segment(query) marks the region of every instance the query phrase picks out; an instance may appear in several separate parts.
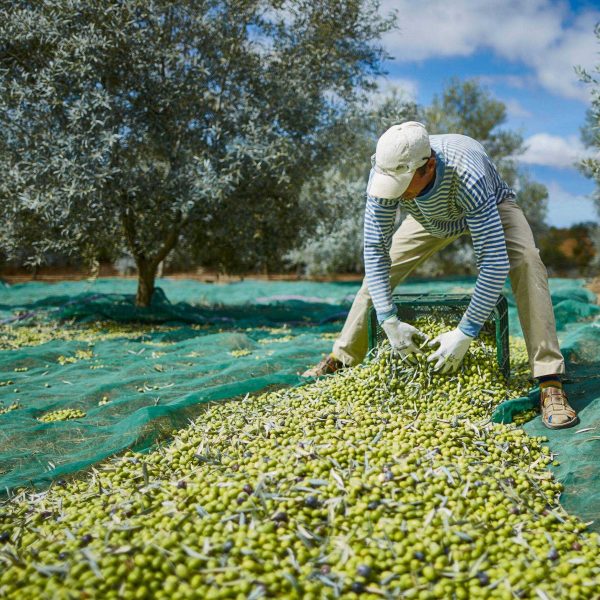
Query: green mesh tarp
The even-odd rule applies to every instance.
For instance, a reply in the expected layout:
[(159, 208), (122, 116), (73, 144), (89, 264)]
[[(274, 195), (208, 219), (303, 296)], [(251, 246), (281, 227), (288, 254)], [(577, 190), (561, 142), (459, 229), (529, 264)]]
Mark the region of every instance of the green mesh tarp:
[[(3, 324), (0, 355), (0, 423), (0, 490), (28, 484), (40, 484), (80, 469), (128, 447), (142, 449), (199, 413), (204, 402), (240, 396), (275, 386), (298, 384), (298, 372), (328, 351), (357, 285), (319, 286), (308, 284), (301, 295), (299, 287), (253, 282), (215, 286), (186, 281), (160, 281), (151, 309), (141, 309), (134, 306), (135, 281), (99, 280), (92, 288), (84, 282), (54, 284), (30, 283), (0, 289), (0, 320)], [(64, 408), (81, 410), (86, 417), (66, 421), (40, 422), (39, 417)], [(169, 302), (167, 295), (180, 301)]]
[[(7, 490), (30, 484), (43, 484), (87, 466), (128, 447), (143, 449), (200, 413), (204, 402), (237, 397), (276, 386), (301, 384), (298, 373), (329, 351), (359, 284), (341, 283), (250, 281), (225, 284), (210, 284), (187, 280), (161, 279), (151, 309), (138, 309), (133, 303), (136, 281), (107, 278), (93, 282), (31, 283), (0, 287), (0, 451), (0, 489)], [(532, 434), (547, 435), (560, 463), (555, 473), (567, 486), (562, 500), (566, 508), (586, 519), (600, 521), (600, 463), (598, 456), (600, 433), (600, 308), (582, 280), (552, 279), (551, 288), (560, 340), (567, 359), (570, 382), (567, 387), (572, 403), (580, 413), (581, 423), (576, 429), (553, 432), (542, 427), (539, 417), (524, 426)], [(473, 290), (474, 278), (407, 283), (396, 288), (398, 292), (468, 293)], [(82, 410), (86, 417), (47, 423), (37, 420), (49, 412), (65, 408)], [(513, 298), (507, 286), (511, 335), (521, 335)]]

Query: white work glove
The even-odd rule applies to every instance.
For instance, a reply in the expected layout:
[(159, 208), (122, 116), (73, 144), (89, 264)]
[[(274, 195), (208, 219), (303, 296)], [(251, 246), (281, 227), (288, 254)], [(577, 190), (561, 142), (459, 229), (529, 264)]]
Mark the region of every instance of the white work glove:
[(427, 358), (428, 363), (435, 361), (434, 370), (443, 373), (455, 372), (460, 365), (468, 349), (471, 342), (474, 338), (466, 335), (459, 328), (453, 330), (439, 335), (431, 341), (428, 346), (433, 347), (439, 344), (439, 348)]
[(414, 337), (421, 338), (423, 342), (430, 339), (426, 335), (416, 328), (406, 323), (401, 321), (394, 315), (382, 322), (381, 325), (391, 344), (393, 353), (399, 355), (403, 360), (407, 359), (412, 362), (416, 362), (414, 354), (423, 354), (419, 347), (415, 344)]

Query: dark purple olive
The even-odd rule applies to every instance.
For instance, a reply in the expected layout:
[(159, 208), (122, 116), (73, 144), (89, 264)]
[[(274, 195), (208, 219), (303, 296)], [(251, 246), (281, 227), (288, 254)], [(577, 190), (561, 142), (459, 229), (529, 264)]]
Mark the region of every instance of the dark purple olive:
[(423, 561), (425, 558), (425, 556), (423, 552), (419, 551), (415, 551), (413, 554), (413, 555), (416, 560)]
[(321, 567), (320, 571), (323, 575), (327, 575), (331, 572), (331, 568), (329, 565), (325, 564)]
[(4, 531), (0, 533), (0, 543), (4, 543), (10, 540), (10, 535), (8, 531)]
[(351, 591), (355, 593), (362, 593), (364, 590), (364, 584), (361, 582), (356, 581), (351, 584)]
[(310, 495), (305, 498), (305, 505), (310, 508), (318, 508), (320, 503), (317, 497), (313, 495)]
[(571, 548), (576, 551), (580, 551), (582, 549), (582, 545), (579, 542), (575, 541), (574, 543), (573, 541)]
[(482, 586), (486, 586), (489, 585), (490, 581), (489, 577), (486, 572), (480, 571), (479, 571), (476, 576)]
[(63, 551), (58, 554), (58, 558), (61, 560), (65, 560), (69, 557), (69, 553), (64, 551)]
[(273, 516), (273, 520), (276, 522), (286, 522), (289, 520), (288, 515), (284, 512), (278, 512)]
[(557, 552), (556, 548), (551, 548), (547, 555), (547, 558), (550, 560), (554, 561), (558, 559), (559, 557), (558, 550)]
[(392, 472), (390, 471), (385, 471), (384, 476), (384, 480), (387, 481), (392, 481), (394, 478), (394, 476)]
[(223, 545), (223, 551), (226, 553), (230, 552), (233, 548), (235, 544), (234, 543), (232, 540), (227, 540)]
[(184, 480), (180, 480), (179, 482), (178, 480), (177, 487), (179, 489), (185, 489), (187, 488), (187, 484)]
[(521, 511), (520, 511), (519, 507), (515, 506), (513, 507), (512, 507), (510, 511), (512, 515), (513, 514), (516, 515), (520, 514)]
[(367, 578), (371, 577), (370, 576), (372, 571), (371, 567), (367, 565), (362, 564), (357, 567), (357, 574), (362, 577)]
[(86, 546), (93, 540), (93, 536), (90, 534), (84, 534), (81, 539), (80, 541), (80, 545), (82, 546)]
[(236, 501), (238, 505), (240, 505), (245, 502), (246, 498), (246, 497), (241, 495), (237, 497)]
[(246, 494), (251, 495), (253, 492), (253, 488), (250, 484), (246, 484), (243, 486), (243, 490)]

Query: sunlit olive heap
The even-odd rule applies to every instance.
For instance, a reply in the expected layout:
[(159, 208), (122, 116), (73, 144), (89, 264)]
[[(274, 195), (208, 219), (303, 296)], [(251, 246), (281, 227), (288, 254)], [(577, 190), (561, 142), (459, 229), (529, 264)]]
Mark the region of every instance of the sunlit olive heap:
[(53, 411), (47, 413), (38, 418), (39, 421), (44, 422), (52, 422), (83, 418), (86, 416), (86, 413), (80, 410), (76, 409), (61, 409)]
[[(516, 427), (490, 423), (491, 409), (508, 395), (519, 396), (526, 390), (526, 380), (520, 375), (508, 390), (495, 364), (492, 343), (485, 339), (474, 342), (458, 375), (435, 375), (422, 358), (417, 365), (404, 365), (384, 350), (368, 363), (305, 386), (208, 406), (204, 414), (169, 443), (147, 454), (128, 453), (99, 467), (80, 480), (59, 481), (45, 493), (22, 491), (3, 506), (0, 516), (0, 596), (20, 599), (117, 598), (137, 599), (238, 598), (441, 598), (598, 598), (600, 594), (600, 538), (558, 505), (561, 488), (546, 468), (553, 457), (541, 437), (532, 438)], [(441, 328), (428, 319), (419, 325), (434, 336)], [(524, 372), (524, 351), (513, 349), (513, 359)]]

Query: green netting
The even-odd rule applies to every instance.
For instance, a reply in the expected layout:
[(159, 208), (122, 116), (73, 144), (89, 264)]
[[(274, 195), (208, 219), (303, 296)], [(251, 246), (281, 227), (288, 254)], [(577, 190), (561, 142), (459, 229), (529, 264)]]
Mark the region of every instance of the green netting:
[(573, 331), (565, 337), (562, 346), (567, 359), (569, 382), (566, 386), (571, 403), (579, 413), (580, 424), (571, 429), (557, 430), (549, 430), (544, 427), (540, 416), (524, 425), (525, 431), (531, 435), (546, 435), (549, 439), (548, 445), (557, 456), (558, 466), (554, 467), (555, 475), (566, 487), (560, 501), (566, 509), (587, 521), (594, 521), (591, 530), (600, 531), (600, 463), (598, 459), (600, 449), (600, 320)]
[[(185, 282), (161, 282), (173, 297), (185, 297), (180, 288), (185, 288), (196, 303), (170, 303), (161, 289), (157, 291), (151, 309), (137, 309), (133, 303), (134, 282), (100, 280), (90, 291), (84, 283), (45, 284), (33, 283), (2, 289), (0, 296), (0, 319), (5, 321), (0, 358), (0, 410), (7, 411), (0, 416), (0, 489), (44, 482), (87, 466), (127, 447), (146, 448), (159, 437), (197, 415), (203, 403), (255, 392), (270, 386), (298, 384), (298, 371), (327, 351), (347, 309), (345, 298), (354, 286), (336, 286), (336, 297), (329, 297), (326, 285), (321, 290), (321, 297), (288, 293), (285, 286), (252, 283), (214, 286)], [(39, 416), (64, 408), (83, 410), (85, 418), (47, 423), (38, 422)]]
[[(133, 304), (136, 281), (107, 278), (89, 282), (35, 283), (0, 287), (0, 413), (0, 454), (0, 490), (28, 484), (42, 484), (92, 464), (127, 447), (148, 448), (159, 437), (197, 415), (206, 401), (230, 398), (276, 386), (300, 384), (299, 372), (329, 351), (359, 283), (278, 282), (249, 281), (226, 284), (209, 284), (186, 280), (161, 279), (152, 308), (139, 310)], [(567, 359), (570, 382), (567, 388), (573, 404), (580, 414), (581, 424), (575, 429), (553, 432), (542, 427), (539, 417), (524, 426), (531, 433), (547, 436), (561, 463), (555, 474), (567, 484), (563, 500), (566, 508), (586, 519), (598, 519), (600, 502), (600, 464), (597, 460), (600, 431), (600, 308), (582, 280), (553, 279), (550, 284), (561, 344)], [(397, 292), (469, 293), (473, 290), (474, 278), (407, 283), (397, 288)], [(87, 416), (73, 420), (44, 423), (36, 420), (48, 412), (65, 408), (82, 410)], [(511, 335), (521, 335), (513, 297), (507, 287)]]

